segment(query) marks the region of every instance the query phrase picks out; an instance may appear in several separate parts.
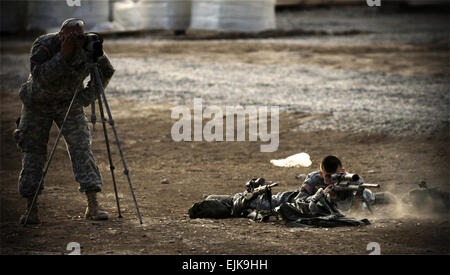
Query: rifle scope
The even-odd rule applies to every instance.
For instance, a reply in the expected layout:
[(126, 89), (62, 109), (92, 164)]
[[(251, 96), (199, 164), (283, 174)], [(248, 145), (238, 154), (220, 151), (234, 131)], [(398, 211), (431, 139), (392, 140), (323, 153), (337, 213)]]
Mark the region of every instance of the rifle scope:
[(359, 180), (360, 178), (358, 174), (352, 174), (348, 173), (346, 174), (343, 173), (339, 174), (335, 174), (331, 175), (331, 179), (339, 182), (344, 181), (350, 181), (355, 182)]

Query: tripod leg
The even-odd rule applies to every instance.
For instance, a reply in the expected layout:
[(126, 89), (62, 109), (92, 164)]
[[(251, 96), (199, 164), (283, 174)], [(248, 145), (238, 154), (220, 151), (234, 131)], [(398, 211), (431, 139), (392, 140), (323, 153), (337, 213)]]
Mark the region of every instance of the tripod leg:
[(93, 73), (96, 80), (97, 86), (99, 87), (102, 98), (108, 115), (109, 121), (108, 121), (112, 128), (113, 132), (119, 151), (123, 165), (124, 169), (124, 174), (126, 175), (129, 185), (131, 194), (136, 208), (138, 217), (141, 225), (143, 223), (139, 208), (136, 199), (130, 177), (129, 178), (129, 173), (125, 160), (117, 132), (115, 128), (114, 123), (106, 97), (104, 90), (98, 70), (98, 69), (95, 63), (92, 67)]
[(122, 218), (117, 190), (114, 171), (115, 167), (114, 167), (111, 155), (109, 140), (107, 133), (106, 125), (106, 121), (102, 104), (102, 101), (100, 95), (98, 95), (98, 101), (100, 114), (103, 127), (103, 129), (105, 140), (107, 151), (110, 167), (111, 174), (112, 178), (116, 201), (118, 212), (118, 218)]
[(63, 128), (69, 114), (72, 108), (75, 99), (78, 94), (79, 90), (77, 89), (74, 94), (64, 118), (64, 119), (59, 130), (58, 135), (55, 142), (53, 146), (47, 162), (44, 169), (42, 176), (39, 182), (38, 186), (34, 195), (30, 206), (27, 211), (24, 222), (24, 227), (26, 226), (32, 209), (34, 206), (36, 199), (44, 179), (47, 173), (50, 164), (56, 149), (58, 143), (61, 137)]

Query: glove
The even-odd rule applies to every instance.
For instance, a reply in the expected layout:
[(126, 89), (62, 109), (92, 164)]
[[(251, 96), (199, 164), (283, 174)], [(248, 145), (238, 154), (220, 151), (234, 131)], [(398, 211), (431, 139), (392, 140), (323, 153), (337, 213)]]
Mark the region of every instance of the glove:
[(324, 193), (329, 201), (332, 201), (336, 199), (336, 194), (333, 190), (333, 187), (334, 186), (330, 185), (328, 186), (324, 189)]
[(320, 200), (325, 197), (325, 193), (323, 189), (324, 188), (319, 188), (316, 193), (313, 196), (312, 195), (310, 200), (314, 202), (318, 202)]
[(96, 97), (94, 97), (94, 93), (92, 92), (92, 88), (89, 86), (85, 88), (78, 94), (77, 99), (78, 103), (85, 107), (89, 106), (93, 101), (95, 102)]

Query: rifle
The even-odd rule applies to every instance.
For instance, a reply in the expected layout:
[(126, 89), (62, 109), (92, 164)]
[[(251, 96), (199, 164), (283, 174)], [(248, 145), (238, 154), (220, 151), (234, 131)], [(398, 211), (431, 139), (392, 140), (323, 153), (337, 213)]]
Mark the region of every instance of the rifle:
[(271, 189), (276, 186), (278, 186), (278, 183), (276, 183), (266, 184), (266, 182), (263, 178), (259, 178), (257, 179), (253, 179), (246, 183), (246, 185), (248, 193), (247, 194), (252, 197), (259, 196), (259, 203), (254, 218), (255, 222), (261, 209), (263, 199), (264, 200), (268, 200), (269, 202), (270, 208), (270, 212), (269, 216), (275, 214), (273, 209), (272, 202), (272, 193)]
[(332, 176), (331, 174), (331, 179), (336, 181), (337, 183), (333, 185), (333, 190), (338, 191), (361, 191), (365, 189), (366, 188), (380, 188), (380, 184), (372, 184), (361, 182), (360, 179), (359, 175), (355, 174), (333, 174)]
[(374, 184), (364, 183), (361, 179), (358, 174), (351, 174), (334, 174), (330, 176), (332, 180), (336, 181), (332, 188), (333, 191), (347, 191), (354, 192), (354, 194), (358, 194), (366, 205), (371, 214), (373, 212), (370, 205), (366, 198), (362, 195), (365, 188), (380, 188), (380, 184)]

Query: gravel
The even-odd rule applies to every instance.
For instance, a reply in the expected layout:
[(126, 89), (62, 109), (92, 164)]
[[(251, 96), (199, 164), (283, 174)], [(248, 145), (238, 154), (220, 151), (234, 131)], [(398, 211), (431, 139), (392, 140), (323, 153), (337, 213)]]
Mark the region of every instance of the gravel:
[[(145, 101), (154, 104), (186, 105), (193, 108), (193, 97), (202, 97), (203, 106), (216, 105), (223, 107), (227, 105), (278, 105), (282, 111), (295, 111), (328, 114), (327, 116), (307, 121), (300, 125), (301, 130), (312, 131), (322, 129), (333, 129), (349, 131), (364, 131), (374, 133), (384, 133), (400, 135), (433, 134), (448, 127), (449, 115), (449, 79), (399, 75), (375, 72), (367, 73), (349, 70), (336, 70), (326, 69), (316, 66), (298, 64), (284, 65), (218, 64), (186, 62), (187, 61), (159, 58), (112, 58), (111, 59), (117, 71), (107, 90), (110, 96), (123, 96)], [(5, 55), (0, 58), (3, 65), (9, 67), (6, 72), (2, 70), (2, 88), (17, 90), (17, 79), (25, 81), (27, 67), (27, 55), (15, 56)]]
[(201, 97), (204, 105), (278, 105), (283, 110), (330, 114), (324, 118), (307, 121), (299, 127), (303, 130), (334, 129), (353, 131), (361, 131), (396, 134), (400, 135), (431, 134), (443, 129), (448, 125), (449, 88), (448, 79), (441, 79), (412, 76), (395, 75), (383, 73), (365, 73), (348, 70), (331, 70), (315, 66), (298, 64), (292, 65), (275, 65), (261, 66), (246, 64), (214, 64), (185, 62), (181, 60), (119, 58), (112, 60), (120, 73), (112, 80), (109, 93), (116, 96), (125, 95), (155, 103), (179, 104), (193, 106), (193, 97)]

